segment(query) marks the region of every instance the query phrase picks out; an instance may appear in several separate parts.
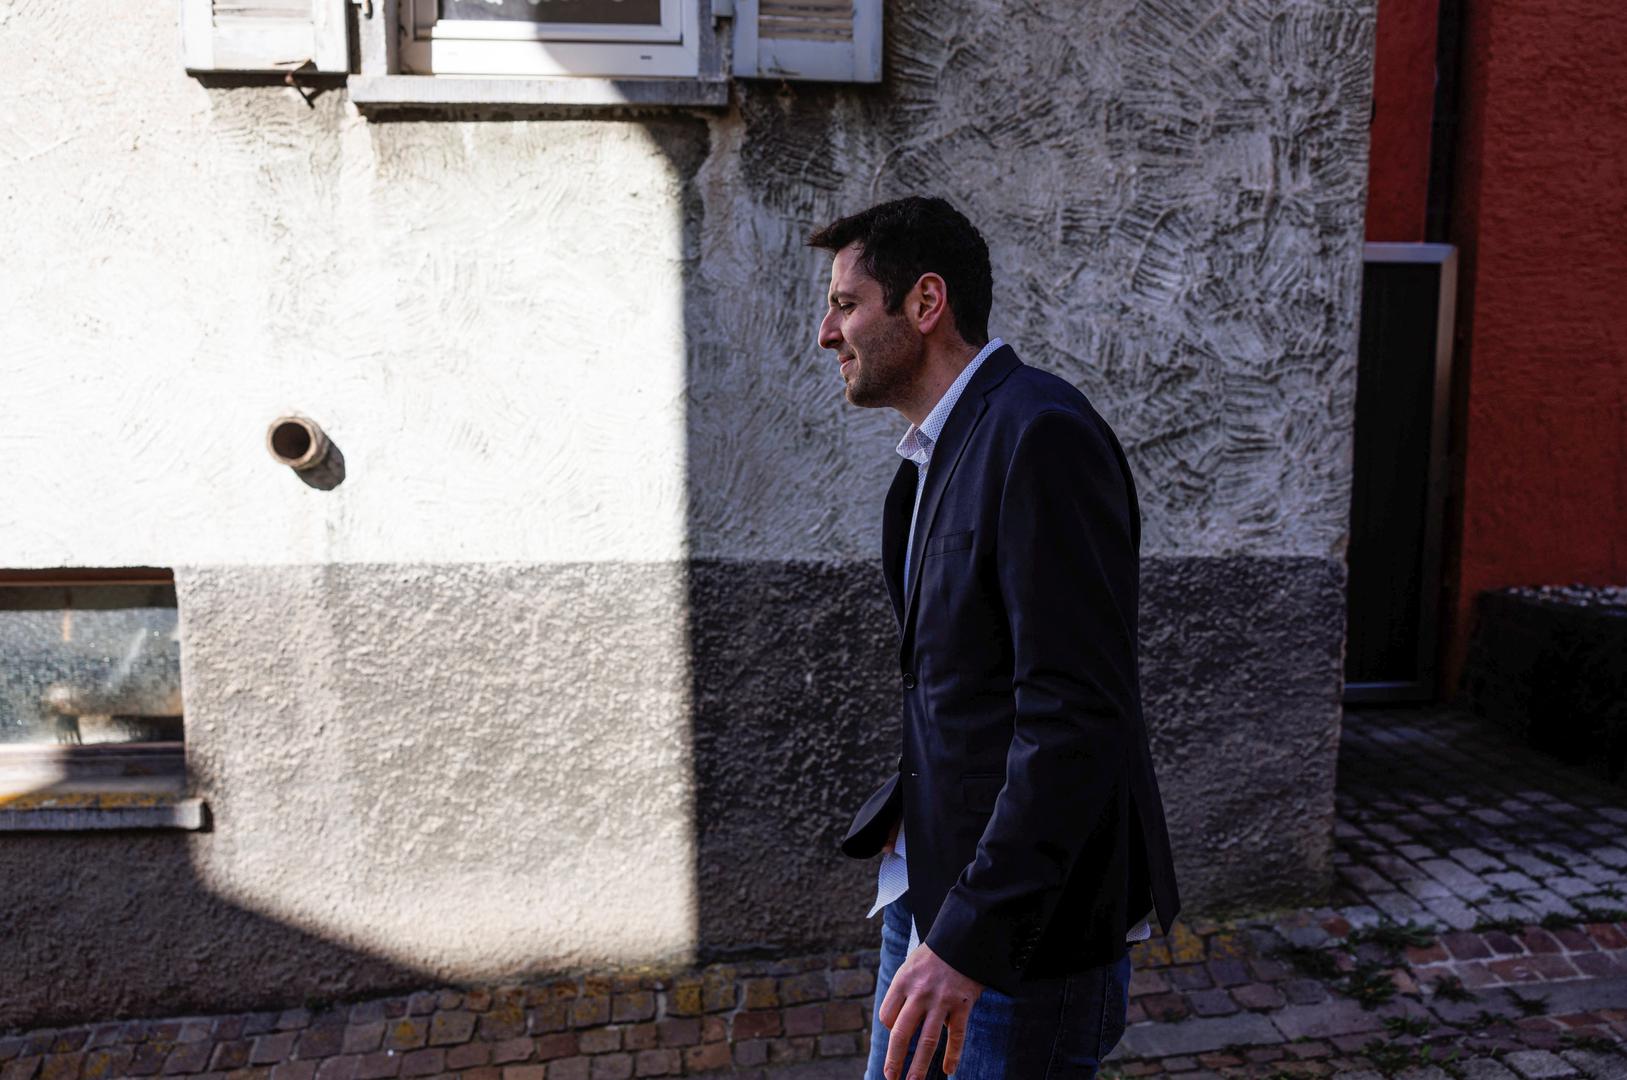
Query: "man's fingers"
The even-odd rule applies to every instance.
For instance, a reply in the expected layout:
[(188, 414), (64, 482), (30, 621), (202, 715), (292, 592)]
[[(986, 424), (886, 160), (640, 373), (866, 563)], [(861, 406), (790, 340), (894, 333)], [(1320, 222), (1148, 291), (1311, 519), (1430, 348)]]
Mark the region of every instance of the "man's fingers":
[[(925, 1080), (940, 1047), (945, 1051), (942, 1066), (946, 1073), (957, 1070), (962, 1054), (967, 1022), (973, 1005), (983, 986), (953, 970), (925, 945), (909, 955), (896, 972), (876, 1015), (889, 1032), (882, 1073), (889, 1080)], [(914, 1048), (908, 1078), (903, 1076), (903, 1066), (919, 1027), (919, 1040)]]
[(912, 1008), (907, 1004), (898, 1015), (895, 1023), (891, 1026), (888, 1039), (888, 1047), (883, 1069), (886, 1080), (899, 1080), (903, 1073), (903, 1063), (912, 1038), (921, 1019), (921, 1012), (918, 1007)]
[(946, 1021), (948, 1032), (943, 1063), (943, 1072), (947, 1075), (953, 1075), (958, 1067), (964, 1044), (968, 1012), (957, 1010), (949, 1015)]
[(888, 989), (878, 1010), (878, 1018), (883, 1026), (891, 1030), (908, 996), (900, 980), (895, 976)]
[(926, 1017), (912, 1059), (908, 1080), (925, 1080), (929, 1065), (933, 1060), (941, 1038), (945, 1017), (941, 1010), (935, 1010)]
[(909, 986), (912, 980), (914, 965), (918, 958), (915, 952), (907, 956), (896, 971), (878, 1012), (878, 1017), (884, 1026), (891, 1029), (910, 994)]

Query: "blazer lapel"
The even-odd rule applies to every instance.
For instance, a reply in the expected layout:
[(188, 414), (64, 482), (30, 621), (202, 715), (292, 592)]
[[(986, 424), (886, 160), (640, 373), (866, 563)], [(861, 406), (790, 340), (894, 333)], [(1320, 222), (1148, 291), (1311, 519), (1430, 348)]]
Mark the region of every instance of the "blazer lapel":
[(887, 588), (897, 620), (902, 628), (904, 613), (902, 571), (906, 541), (917, 481), (917, 468), (908, 460), (902, 461), (885, 499), (883, 521), (883, 570)]
[(907, 632), (916, 607), (926, 538), (930, 536), (935, 517), (956, 467), (978, 424), (988, 409), (987, 394), (1000, 384), (1018, 364), (1015, 352), (1008, 346), (1003, 346), (984, 361), (952, 410), (932, 454), (914, 533), (909, 582), (905, 584), (902, 624)]

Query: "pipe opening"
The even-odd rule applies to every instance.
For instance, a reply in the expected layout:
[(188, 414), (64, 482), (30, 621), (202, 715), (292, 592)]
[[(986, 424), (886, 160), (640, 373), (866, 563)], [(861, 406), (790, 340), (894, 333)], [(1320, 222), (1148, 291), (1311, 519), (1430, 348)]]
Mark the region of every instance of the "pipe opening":
[(271, 437), (273, 453), (286, 463), (291, 463), (308, 453), (313, 441), (309, 432), (303, 425), (293, 422), (284, 422), (274, 429)]
[(310, 470), (320, 465), (329, 453), (330, 445), (326, 435), (316, 423), (302, 416), (292, 415), (275, 419), (267, 430), (267, 447), (274, 459), (298, 471)]

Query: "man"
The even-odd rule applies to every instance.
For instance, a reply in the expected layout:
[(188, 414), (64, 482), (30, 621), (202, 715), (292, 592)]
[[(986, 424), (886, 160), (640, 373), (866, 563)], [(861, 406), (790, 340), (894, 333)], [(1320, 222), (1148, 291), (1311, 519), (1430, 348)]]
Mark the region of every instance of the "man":
[(1131, 473), (1114, 434), (1075, 387), (1021, 363), (1012, 349), (986, 332), (993, 288), (987, 246), (970, 222), (943, 200), (913, 197), (873, 207), (814, 232), (808, 243), (834, 253), (828, 309), (819, 329), (819, 345), (836, 352), (848, 402), (897, 410), (911, 424), (898, 447), (902, 462), (883, 506), (883, 570), (900, 629), (903, 746), (897, 769), (860, 810), (842, 847), (852, 857), (884, 856), (877, 906), (886, 905), (868, 1080), (923, 1080), (951, 1073), (968, 1080), (1090, 1078), (1124, 1031), (1130, 967), (1126, 941), (1146, 937), (1153, 908), (1166, 934), (1179, 908), (1164, 819), (1141, 716), (1137, 671), (1138, 507)]

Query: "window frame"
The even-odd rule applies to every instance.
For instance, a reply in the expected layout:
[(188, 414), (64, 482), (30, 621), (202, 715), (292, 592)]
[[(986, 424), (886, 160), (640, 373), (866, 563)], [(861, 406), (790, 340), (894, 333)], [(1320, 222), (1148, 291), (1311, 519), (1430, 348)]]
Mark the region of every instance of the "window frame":
[[(9, 778), (0, 785), (0, 834), (142, 829), (194, 831), (208, 827), (207, 807), (201, 798), (187, 794), (191, 781), (185, 762), (189, 741), (184, 731), (179, 741), (140, 741), (83, 745), (40, 743), (0, 744), (0, 773)], [(172, 569), (134, 566), (128, 568), (0, 569), (0, 586), (53, 588), (128, 585), (175, 585)], [(19, 776), (27, 778), (31, 769), (36, 774), (19, 788), (8, 785)], [(110, 789), (106, 783), (109, 776), (124, 778)], [(183, 691), (182, 716), (187, 715)]]
[[(152, 567), (108, 568), (87, 568), (64, 569), (0, 569), (0, 588), (46, 589), (63, 588), (93, 588), (115, 586), (167, 586), (173, 591), (175, 584), (173, 569)], [(179, 740), (135, 741), (121, 743), (81, 745), (77, 743), (57, 744), (59, 752), (70, 757), (77, 755), (91, 757), (111, 751), (95, 747), (185, 747), (186, 739), (184, 733)], [(22, 743), (18, 746), (49, 746), (44, 743)], [(181, 706), (184, 725), (185, 705), (183, 689)]]
[(602, 24), (551, 24), (511, 22), (504, 20), (447, 20), (438, 18), (438, 0), (399, 0), (400, 73), (433, 77), (590, 78), (701, 78), (701, 20), (698, 0), (661, 0), (662, 26), (617, 27)]

